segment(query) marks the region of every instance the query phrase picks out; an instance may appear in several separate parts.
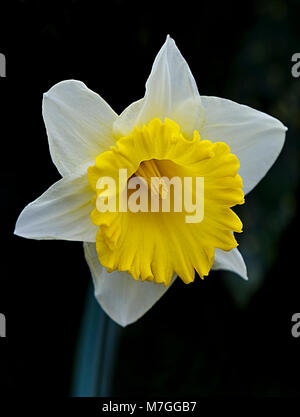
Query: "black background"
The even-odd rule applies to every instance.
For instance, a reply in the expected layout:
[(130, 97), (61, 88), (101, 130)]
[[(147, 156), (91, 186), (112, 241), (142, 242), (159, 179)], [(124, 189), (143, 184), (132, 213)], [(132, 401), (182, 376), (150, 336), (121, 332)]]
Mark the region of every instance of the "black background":
[(117, 113), (144, 95), (144, 86), (156, 54), (169, 34), (173, 37), (190, 66), (201, 94), (225, 97), (249, 105), (278, 117), (289, 129), (286, 145), (279, 159), (268, 175), (247, 198), (248, 208), (240, 209), (245, 232), (240, 238), (242, 252), (248, 262), (250, 280), (255, 281), (258, 263), (263, 278), (244, 302), (238, 302), (240, 294), (248, 291), (249, 285), (233, 275), (213, 272), (208, 279), (186, 286), (178, 280), (163, 298), (138, 322), (122, 330), (112, 394), (120, 396), (251, 396), (300, 396), (300, 340), (291, 336), (291, 316), (300, 310), (300, 281), (298, 264), (299, 232), (297, 212), (299, 202), (298, 183), (300, 79), (291, 76), (291, 56), (300, 50), (300, 1), (208, 2), (141, 2), (127, 1), (91, 2), (78, 0), (60, 2), (11, 1), (1, 12), (0, 50), (7, 58), (7, 78), (0, 78), (1, 134), (1, 234), (2, 238), (0, 310), (7, 318), (7, 337), (0, 339), (0, 389), (19, 395), (51, 395), (56, 398), (70, 395), (74, 355), (86, 292), (90, 277), (82, 252), (82, 243), (58, 241), (36, 241), (23, 239), (13, 235), (14, 226), (21, 209), (60, 178), (50, 157), (41, 111), (42, 94), (59, 81), (72, 78), (81, 80), (105, 99)]

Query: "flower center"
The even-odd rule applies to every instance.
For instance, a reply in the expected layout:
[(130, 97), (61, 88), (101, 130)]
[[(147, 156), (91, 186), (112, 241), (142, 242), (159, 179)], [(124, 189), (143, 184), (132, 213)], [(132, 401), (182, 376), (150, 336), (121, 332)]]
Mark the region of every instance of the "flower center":
[[(134, 278), (168, 285), (172, 278), (175, 273), (186, 283), (193, 282), (196, 270), (201, 278), (207, 276), (213, 264), (215, 248), (229, 251), (237, 245), (233, 232), (242, 232), (242, 223), (231, 207), (244, 203), (241, 178), (238, 174), (239, 164), (238, 159), (224, 142), (213, 143), (208, 140), (201, 140), (199, 132), (195, 131), (192, 140), (186, 140), (176, 122), (166, 118), (163, 123), (157, 118), (141, 128), (135, 127), (131, 134), (120, 138), (114, 147), (98, 156), (94, 166), (88, 168), (88, 179), (96, 194), (96, 206), (91, 215), (92, 222), (99, 227), (96, 239), (96, 248), (100, 263), (109, 270), (127, 271)], [(100, 207), (97, 203), (99, 198), (106, 203)], [(140, 180), (141, 184), (139, 188), (134, 184)], [(106, 181), (107, 189), (101, 186)], [(160, 200), (160, 206), (154, 203)], [(108, 204), (111, 198), (112, 204)]]
[(145, 179), (148, 185), (152, 195), (156, 196), (159, 195), (162, 199), (166, 199), (168, 195), (168, 187), (165, 180), (162, 176), (157, 165), (157, 161), (153, 159), (148, 161), (143, 161), (136, 172), (135, 175)]

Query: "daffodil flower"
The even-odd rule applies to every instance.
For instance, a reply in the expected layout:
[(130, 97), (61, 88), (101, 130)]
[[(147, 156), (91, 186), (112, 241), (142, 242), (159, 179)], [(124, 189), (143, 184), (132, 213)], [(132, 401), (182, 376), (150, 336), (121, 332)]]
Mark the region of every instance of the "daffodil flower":
[[(60, 239), (83, 242), (85, 256), (93, 278), (96, 298), (107, 314), (120, 325), (124, 326), (137, 320), (163, 295), (178, 275), (185, 283), (193, 282), (196, 271), (202, 279), (213, 269), (231, 270), (247, 280), (246, 266), (238, 249), (234, 232), (242, 232), (242, 223), (232, 209), (235, 204), (244, 204), (244, 197), (263, 178), (278, 156), (283, 146), (286, 128), (280, 121), (264, 113), (222, 98), (200, 96), (190, 69), (172, 39), (168, 36), (157, 56), (146, 84), (145, 96), (128, 107), (118, 116), (100, 96), (87, 88), (81, 81), (69, 80), (58, 83), (45, 94), (43, 100), (43, 115), (47, 131), (51, 156), (62, 178), (23, 210), (17, 222), (15, 234), (34, 239)], [(117, 178), (120, 169), (127, 169), (127, 179), (140, 176), (147, 182), (154, 176), (167, 178), (204, 177), (204, 219), (198, 223), (186, 223), (183, 212), (132, 212), (128, 211), (102, 212), (98, 210), (96, 202), (99, 192), (96, 185), (102, 177)]]

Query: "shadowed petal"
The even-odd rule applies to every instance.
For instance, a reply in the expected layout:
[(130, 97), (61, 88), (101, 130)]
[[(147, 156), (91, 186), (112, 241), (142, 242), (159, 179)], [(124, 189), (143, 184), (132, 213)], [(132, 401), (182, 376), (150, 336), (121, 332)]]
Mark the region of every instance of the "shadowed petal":
[(234, 272), (242, 277), (243, 279), (248, 280), (246, 266), (243, 258), (237, 248), (235, 248), (228, 252), (219, 249), (215, 249), (215, 254), (214, 263), (212, 269), (215, 270), (226, 270)]
[[(115, 271), (109, 274), (106, 270), (100, 263), (97, 256), (96, 245), (92, 243), (84, 243), (84, 250), (85, 256), (91, 271), (95, 288), (95, 295), (103, 310), (115, 321), (121, 326), (125, 326), (136, 321), (150, 309), (169, 288), (171, 284), (166, 288), (161, 284), (156, 284), (152, 282), (135, 281), (127, 272), (121, 272)], [(176, 276), (174, 276), (172, 282), (175, 280)]]

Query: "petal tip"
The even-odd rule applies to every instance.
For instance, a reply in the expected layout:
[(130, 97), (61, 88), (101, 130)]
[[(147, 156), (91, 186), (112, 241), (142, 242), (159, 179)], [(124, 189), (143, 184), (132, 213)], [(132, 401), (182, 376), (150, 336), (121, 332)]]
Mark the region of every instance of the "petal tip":
[(51, 94), (51, 93), (55, 92), (56, 89), (61, 87), (62, 86), (70, 84), (69, 85), (75, 84), (81, 87), (86, 87), (86, 85), (81, 81), (73, 79), (66, 79), (68, 80), (63, 80), (53, 85), (48, 91), (43, 94), (43, 97), (49, 98)]
[(167, 35), (166, 40), (165, 42), (166, 46), (176, 46), (174, 39), (168, 34)]
[(21, 221), (20, 221), (22, 217), (21, 218), (22, 213), (21, 213), (18, 218), (16, 222), (15, 227), (13, 233), (15, 235), (21, 237), (27, 237), (24, 234), (24, 230), (22, 233), (22, 227), (20, 225)]

